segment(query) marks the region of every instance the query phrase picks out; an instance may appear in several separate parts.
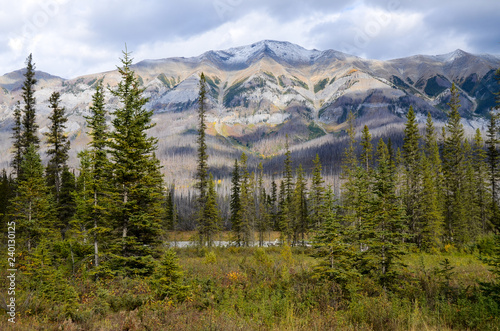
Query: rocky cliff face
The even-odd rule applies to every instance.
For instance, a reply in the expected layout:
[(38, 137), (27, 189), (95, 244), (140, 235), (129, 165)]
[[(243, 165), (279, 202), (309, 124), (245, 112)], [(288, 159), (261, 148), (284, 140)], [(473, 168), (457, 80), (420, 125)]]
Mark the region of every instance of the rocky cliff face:
[[(146, 107), (154, 110), (157, 126), (151, 132), (160, 138), (160, 156), (167, 165), (181, 149), (187, 156), (193, 148), (199, 73), (204, 72), (209, 86), (209, 133), (212, 137), (211, 146), (229, 157), (244, 150), (263, 156), (271, 156), (280, 152), (285, 134), (289, 135), (296, 146), (316, 140), (325, 141), (340, 136), (349, 110), (356, 113), (360, 123), (368, 125), (373, 132), (382, 132), (385, 128), (402, 124), (410, 104), (414, 107), (422, 120), (429, 111), (436, 120), (444, 120), (451, 84), (455, 83), (459, 87), (461, 96), (461, 112), (467, 127), (481, 126), (488, 111), (494, 104), (494, 93), (499, 89), (493, 73), (500, 65), (500, 58), (490, 55), (473, 55), (460, 50), (445, 55), (431, 56), (420, 55), (386, 61), (368, 60), (331, 50), (324, 51), (308, 50), (288, 42), (262, 41), (251, 45), (219, 51), (210, 51), (194, 58), (175, 58), (142, 61), (133, 66), (150, 100)], [(46, 129), (49, 97), (54, 90), (62, 94), (62, 103), (69, 115), (68, 130), (73, 146), (73, 166), (75, 153), (84, 148), (87, 141), (84, 117), (87, 113), (96, 82), (100, 79), (112, 90), (120, 77), (115, 70), (66, 80), (37, 71), (36, 95), (40, 128), (42, 132)], [(14, 103), (19, 100), (23, 79), (22, 70), (0, 76), (0, 166), (7, 166)], [(108, 94), (108, 107), (111, 113), (117, 102)]]

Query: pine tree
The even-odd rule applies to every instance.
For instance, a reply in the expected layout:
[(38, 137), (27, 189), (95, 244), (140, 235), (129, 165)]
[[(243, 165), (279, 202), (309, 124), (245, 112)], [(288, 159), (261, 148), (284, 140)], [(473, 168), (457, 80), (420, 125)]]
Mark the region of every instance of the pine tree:
[(283, 244), (286, 240), (289, 245), (291, 242), (292, 230), (289, 218), (290, 212), (290, 204), (288, 203), (285, 182), (284, 180), (281, 180), (280, 183), (278, 203), (278, 213), (277, 217), (278, 225), (278, 229), (280, 232), (280, 239)]
[(201, 243), (206, 243), (208, 247), (212, 246), (216, 234), (220, 229), (220, 220), (216, 198), (215, 186), (212, 174), (209, 175), (208, 188), (207, 192), (206, 201), (202, 214), (202, 220), (199, 231), (201, 238)]
[(373, 149), (371, 141), (372, 138), (370, 133), (368, 127), (365, 125), (362, 132), (361, 142), (360, 144), (362, 148), (361, 159), (361, 163), (367, 172), (370, 170), (370, 167), (372, 163), (372, 153)]
[(500, 170), (499, 166), (500, 162), (500, 153), (498, 149), (498, 145), (500, 142), (498, 135), (500, 129), (498, 123), (499, 115), (492, 110), (490, 113), (490, 121), (488, 126), (486, 143), (487, 149), (488, 173), (491, 191), (491, 200), (490, 202), (491, 218), (490, 222), (495, 225), (500, 226), (500, 209), (498, 206), (498, 183), (500, 176)]
[(313, 161), (314, 167), (312, 177), (311, 189), (310, 194), (310, 217), (311, 225), (316, 229), (320, 228), (321, 224), (325, 217), (324, 194), (325, 194), (324, 181), (321, 174), (322, 168), (318, 153), (315, 158)]
[(237, 159), (235, 159), (234, 170), (233, 168), (231, 183), (232, 183), (231, 190), (231, 198), (230, 203), (231, 215), (230, 217), (231, 227), (234, 234), (234, 238), (233, 240), (237, 246), (241, 246), (243, 241), (243, 235), (241, 223), (242, 213), (241, 207), (240, 184), (240, 171)]
[(294, 192), (292, 199), (292, 210), (291, 216), (292, 216), (293, 240), (293, 244), (298, 244), (300, 240), (304, 246), (305, 244), (305, 235), (309, 229), (309, 223), (307, 203), (307, 190), (304, 171), (300, 163), (296, 173), (296, 180)]
[(36, 246), (42, 237), (47, 238), (51, 237), (55, 234), (52, 230), (54, 219), (53, 202), (45, 181), (44, 174), (44, 169), (39, 155), (36, 151), (36, 147), (33, 144), (28, 148), (21, 164), (21, 171), (23, 175), (17, 182), (17, 196), (11, 200), (11, 217), (16, 223), (19, 241), (22, 241), (29, 254)]
[(284, 170), (283, 175), (286, 195), (286, 199), (289, 204), (291, 203), (293, 192), (293, 175), (292, 164), (291, 153), (289, 149), (288, 136), (287, 134), (286, 136), (285, 147), (285, 151)]
[(260, 162), (258, 166), (257, 183), (255, 205), (256, 203), (256, 229), (258, 233), (259, 241), (259, 246), (263, 247), (264, 243), (264, 237), (265, 233), (269, 230), (269, 217), (266, 206), (267, 201), (266, 197), (266, 193), (263, 180), (264, 172), (262, 162)]
[(26, 61), (26, 65), (25, 80), (22, 89), (22, 94), (24, 105), (22, 123), (23, 130), (22, 137), (22, 146), (23, 154), (27, 153), (28, 148), (32, 145), (38, 150), (40, 141), (37, 135), (38, 125), (36, 122), (36, 100), (34, 95), (35, 93), (35, 84), (38, 82), (35, 78), (35, 65), (32, 60), (32, 54), (30, 54)]
[(22, 119), (22, 115), (21, 111), (20, 102), (18, 101), (14, 109), (14, 125), (12, 129), (13, 132), (11, 138), (13, 139), (13, 143), (12, 160), (11, 165), (14, 170), (14, 173), (17, 179), (20, 175), (20, 167), (22, 162), (23, 154), (23, 139), (22, 122), (21, 124)]
[(268, 200), (268, 208), (270, 217), (271, 229), (276, 230), (278, 229), (278, 219), (277, 221), (278, 213), (277, 207), (278, 197), (278, 192), (276, 183), (274, 179), (274, 174), (271, 183), (271, 193)]
[(242, 241), (242, 245), (249, 246), (252, 240), (253, 223), (255, 215), (255, 209), (253, 195), (253, 188), (252, 177), (249, 172), (247, 168), (247, 157), (245, 153), (242, 153), (240, 164), (241, 165), (240, 170), (241, 171), (240, 178), (240, 193), (241, 215), (241, 220), (240, 229)]
[(46, 174), (49, 187), (52, 189), (56, 204), (59, 204), (61, 185), (61, 178), (64, 167), (67, 167), (68, 153), (71, 144), (64, 133), (65, 125), (67, 121), (64, 107), (59, 107), (60, 98), (60, 94), (54, 91), (49, 99), (50, 107), (52, 111), (49, 119), (51, 122), (49, 126), (49, 131), (45, 135), (47, 138), (47, 143), (49, 147), (47, 153), (49, 157), (49, 161), (46, 170)]
[(284, 169), (283, 174), (284, 196), (284, 200), (281, 205), (280, 211), (279, 222), (279, 226), (282, 240), (286, 239), (289, 244), (291, 243), (293, 232), (293, 224), (291, 224), (292, 217), (292, 202), (294, 191), (293, 175), (291, 154), (289, 149), (288, 136), (286, 134), (285, 149)]
[(491, 201), (490, 193), (488, 189), (488, 178), (487, 174), (488, 168), (487, 161), (487, 157), (481, 132), (478, 128), (474, 137), (473, 152), (471, 163), (474, 170), (474, 178), (477, 185), (474, 199), (477, 204), (479, 216), (481, 232), (484, 234), (491, 229), (490, 218), (489, 201)]
[(121, 79), (116, 90), (110, 91), (120, 102), (121, 107), (115, 110), (113, 122), (114, 130), (110, 135), (109, 151), (113, 164), (113, 181), (116, 192), (115, 197), (115, 211), (113, 216), (115, 223), (115, 229), (119, 229), (121, 233), (116, 239), (114, 245), (115, 253), (119, 254), (114, 261), (116, 267), (123, 267), (124, 272), (146, 274), (152, 272), (153, 265), (149, 257), (153, 252), (153, 248), (159, 241), (161, 230), (162, 179), (159, 163), (154, 153), (157, 148), (157, 138), (147, 136), (147, 131), (155, 125), (150, 121), (154, 111), (145, 109), (145, 105), (148, 100), (143, 94), (144, 90), (139, 87), (140, 83), (131, 68), (132, 61), (128, 53), (124, 51), (123, 66), (118, 68)]
[(449, 242), (454, 242), (459, 245), (464, 245), (463, 239), (466, 234), (465, 232), (467, 227), (463, 207), (465, 203), (462, 190), (465, 176), (463, 147), (464, 131), (459, 112), (460, 105), (459, 94), (457, 89), (454, 84), (451, 89), (451, 99), (449, 103), (450, 111), (448, 114), (448, 120), (445, 127), (445, 133), (443, 149), (443, 169), (445, 180), (445, 203), (446, 207), (445, 216), (446, 234)]
[(475, 240), (479, 235), (481, 230), (480, 209), (477, 197), (477, 191), (479, 184), (474, 172), (473, 159), (474, 157), (472, 147), (467, 139), (463, 143), (464, 163), (464, 181), (462, 191), (463, 200), (468, 202), (467, 206), (464, 205), (460, 207), (464, 216), (466, 230), (458, 233), (461, 235), (461, 241), (465, 243)]
[[(359, 162), (356, 156), (355, 149), (356, 144), (354, 124), (354, 116), (351, 112), (348, 118), (348, 127), (347, 131), (349, 142), (344, 154), (342, 169), (343, 169), (342, 177), (343, 181), (342, 190), (342, 205), (341, 210), (342, 220), (345, 225), (344, 234), (345, 239), (351, 246), (353, 257), (352, 267), (357, 269), (357, 264), (367, 247), (367, 241), (369, 233), (369, 225), (368, 218), (369, 214), (372, 180), (369, 172), (362, 166), (366, 166), (366, 162)], [(369, 132), (365, 129), (365, 152), (371, 148), (370, 137), (368, 140)], [(365, 154), (365, 159), (372, 153)]]
[(198, 107), (198, 136), (197, 140), (198, 146), (198, 162), (196, 176), (197, 181), (196, 186), (198, 190), (200, 207), (202, 210), (208, 187), (208, 158), (206, 140), (206, 125), (205, 121), (206, 105), (206, 88), (207, 83), (203, 72), (200, 76), (199, 86)]
[(105, 109), (104, 92), (102, 80), (99, 80), (96, 85), (95, 91), (92, 97), (92, 103), (89, 108), (91, 116), (85, 117), (89, 130), (88, 134), (91, 139), (89, 143), (90, 150), (86, 153), (80, 155), (81, 171), (80, 180), (80, 189), (81, 195), (77, 204), (82, 211), (81, 217), (86, 218), (85, 227), (89, 229), (88, 233), (92, 238), (94, 249), (94, 263), (95, 267), (99, 267), (99, 242), (103, 242), (105, 238), (111, 230), (108, 217), (110, 210), (111, 186), (112, 178), (110, 175), (112, 171), (111, 165), (108, 159), (108, 145), (109, 131), (106, 121), (106, 117), (107, 113)]
[(66, 167), (62, 170), (61, 179), (61, 186), (60, 190), (57, 214), (58, 223), (63, 239), (65, 239), (65, 233), (69, 230), (71, 221), (75, 213), (76, 207), (75, 195), (76, 187), (76, 180), (74, 174)]
[(175, 202), (175, 186), (173, 183), (168, 190), (167, 192), (166, 199), (166, 205), (165, 207), (166, 211), (165, 215), (166, 221), (166, 229), (172, 231), (176, 229), (177, 223), (177, 212)]
[(420, 176), (419, 161), (419, 142), (420, 136), (418, 130), (418, 126), (413, 108), (410, 106), (407, 116), (407, 120), (404, 132), (403, 159), (404, 163), (405, 175), (404, 203), (405, 203), (409, 232), (414, 235), (418, 245), (420, 245), (421, 237), (417, 234), (420, 232), (419, 225), (418, 204)]
[(345, 288), (348, 283), (354, 281), (359, 278), (360, 274), (356, 268), (356, 250), (348, 239), (344, 232), (345, 228), (342, 224), (342, 217), (338, 212), (335, 204), (333, 192), (330, 185), (325, 193), (324, 202), (325, 200), (325, 219), (314, 239), (315, 257), (321, 259), (320, 263), (314, 268), (314, 273), (316, 277), (331, 279)]
[(385, 143), (380, 139), (377, 148), (377, 158), (378, 166), (375, 172), (374, 195), (371, 204), (369, 227), (370, 234), (368, 237), (368, 248), (363, 257), (363, 264), (367, 271), (373, 272), (379, 279), (384, 288), (393, 282), (397, 274), (396, 266), (401, 264), (401, 258), (405, 253), (404, 245), (405, 221), (404, 211), (395, 193), (395, 181), (394, 174), (390, 166), (388, 151)]
[[(9, 206), (9, 202), (12, 197), (13, 193), (13, 184), (11, 180), (7, 175), (7, 171), (3, 168), (2, 171), (0, 185), (0, 220), (6, 220), (8, 215)], [(2, 222), (3, 226), (0, 226), (0, 230), (6, 230), (4, 227), (6, 222)]]
[(439, 196), (438, 186), (436, 184), (436, 174), (431, 159), (422, 152), (420, 159), (420, 164), (422, 176), (422, 189), (421, 189), (417, 207), (421, 215), (419, 235), (420, 237), (420, 247), (425, 250), (429, 251), (434, 248), (435, 249), (439, 248), (441, 243), (441, 237), (443, 233), (443, 223), (444, 221)]

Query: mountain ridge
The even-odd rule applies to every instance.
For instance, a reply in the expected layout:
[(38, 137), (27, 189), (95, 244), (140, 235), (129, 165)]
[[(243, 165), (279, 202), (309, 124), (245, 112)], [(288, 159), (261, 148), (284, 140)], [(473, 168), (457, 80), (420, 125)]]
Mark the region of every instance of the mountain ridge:
[[(357, 114), (358, 124), (368, 125), (375, 136), (401, 126), (409, 106), (414, 106), (421, 121), (429, 111), (436, 121), (445, 121), (450, 84), (455, 83), (459, 87), (464, 122), (470, 129), (483, 126), (489, 109), (494, 105), (494, 93), (499, 89), (494, 75), (500, 64), (500, 58), (493, 55), (475, 55), (459, 50), (440, 55), (418, 55), (385, 61), (365, 59), (333, 50), (310, 50), (288, 42), (265, 40), (253, 44), (222, 50), (214, 50), (189, 58), (179, 57), (140, 61), (132, 66), (149, 98), (146, 107), (154, 111), (157, 125), (150, 133), (160, 138), (159, 156), (166, 165), (181, 151), (192, 150), (194, 140), (191, 134), (196, 127), (196, 102), (198, 94), (199, 73), (204, 72), (208, 86), (208, 130), (213, 150), (225, 151), (228, 156), (219, 166), (243, 150), (257, 157), (270, 157), (279, 154), (287, 134), (296, 148), (334, 141), (343, 135), (346, 118), (349, 110)], [(69, 118), (67, 131), (72, 141), (72, 165), (76, 165), (76, 153), (85, 147), (88, 140), (85, 121), (96, 82), (101, 79), (107, 88), (114, 89), (120, 78), (116, 69), (105, 72), (65, 79), (37, 71), (36, 76), (39, 81), (36, 88), (38, 119), (41, 132), (47, 127), (49, 110), (47, 100), (53, 91), (61, 92), (61, 105), (65, 107)], [(7, 166), (10, 132), (13, 108), (20, 95), (23, 79), (22, 70), (0, 76), (0, 149), (0, 166)], [(107, 108), (111, 113), (116, 106), (116, 99), (106, 92)], [(178, 164), (177, 175), (192, 166)]]

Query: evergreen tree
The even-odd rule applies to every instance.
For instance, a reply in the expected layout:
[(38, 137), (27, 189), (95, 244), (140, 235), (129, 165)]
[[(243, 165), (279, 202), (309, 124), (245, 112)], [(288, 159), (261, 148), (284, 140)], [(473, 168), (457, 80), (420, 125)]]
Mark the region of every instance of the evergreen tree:
[(451, 89), (451, 99), (449, 103), (450, 110), (448, 114), (448, 120), (445, 127), (445, 133), (443, 149), (443, 169), (445, 180), (445, 203), (446, 207), (445, 216), (446, 234), (448, 242), (454, 242), (459, 245), (463, 245), (467, 229), (463, 206), (465, 205), (463, 193), (463, 188), (465, 172), (463, 147), (464, 133), (463, 125), (461, 123), (461, 117), (458, 110), (460, 106), (459, 94), (457, 89), (454, 84)]
[(14, 170), (14, 173), (17, 179), (20, 175), (20, 167), (22, 162), (23, 154), (23, 139), (22, 122), (21, 124), (22, 119), (22, 115), (21, 111), (20, 102), (18, 101), (14, 109), (14, 125), (12, 129), (13, 132), (11, 138), (13, 139), (13, 143), (12, 160), (11, 165)]
[(22, 123), (23, 130), (22, 137), (22, 146), (23, 154), (27, 153), (28, 148), (32, 145), (38, 150), (40, 141), (37, 135), (38, 125), (36, 122), (36, 100), (34, 95), (35, 93), (35, 84), (38, 82), (35, 78), (35, 65), (32, 60), (32, 54), (30, 54), (26, 61), (26, 71), (24, 74), (25, 80), (22, 89), (22, 96), (24, 104)]
[(487, 149), (488, 173), (491, 191), (491, 200), (490, 204), (491, 216), (491, 224), (500, 225), (500, 209), (498, 206), (498, 183), (500, 176), (500, 170), (499, 166), (500, 158), (500, 153), (498, 149), (498, 145), (500, 142), (498, 135), (500, 128), (498, 124), (499, 115), (492, 110), (490, 113), (490, 121), (488, 126), (486, 143)]
[(113, 164), (113, 181), (115, 190), (114, 228), (119, 229), (121, 233), (114, 242), (114, 250), (117, 255), (114, 262), (116, 267), (123, 267), (124, 272), (146, 274), (152, 272), (153, 265), (149, 256), (153, 253), (153, 248), (159, 241), (161, 230), (162, 179), (159, 163), (154, 154), (157, 147), (157, 138), (147, 136), (147, 131), (155, 125), (151, 123), (152, 110), (146, 110), (144, 106), (148, 100), (143, 94), (144, 90), (139, 87), (140, 83), (131, 68), (132, 61), (128, 53), (124, 51), (123, 66), (118, 68), (121, 78), (116, 90), (110, 91), (120, 102), (121, 107), (115, 110), (113, 122), (114, 130), (110, 135), (109, 151)]
[(166, 229), (171, 230), (171, 231), (176, 229), (177, 221), (177, 213), (174, 196), (175, 198), (175, 186), (173, 183), (168, 190), (167, 192), (166, 199), (166, 207), (165, 205), (166, 211), (165, 215), (166, 221)]
[(472, 148), (468, 140), (466, 139), (463, 144), (464, 162), (464, 181), (462, 191), (463, 201), (467, 201), (468, 205), (461, 206), (464, 217), (466, 229), (462, 235), (461, 241), (465, 243), (472, 241), (479, 236), (481, 227), (480, 214), (480, 209), (477, 198), (477, 190), (479, 184), (475, 175), (473, 163), (473, 157)]
[(314, 240), (314, 245), (315, 249), (314, 256), (322, 260), (314, 269), (314, 273), (317, 277), (331, 279), (340, 284), (345, 288), (348, 283), (357, 279), (360, 275), (356, 267), (356, 250), (348, 239), (344, 232), (345, 228), (342, 224), (342, 218), (339, 214), (335, 205), (334, 196), (330, 185), (326, 191), (324, 199), (325, 203), (325, 220), (322, 224)]
[[(361, 259), (363, 252), (366, 251), (369, 232), (369, 224), (368, 220), (370, 205), (370, 201), (372, 181), (369, 172), (362, 166), (366, 166), (366, 162), (359, 163), (355, 153), (356, 139), (355, 140), (354, 117), (351, 112), (348, 119), (348, 128), (347, 130), (349, 142), (344, 154), (342, 179), (344, 180), (342, 187), (342, 209), (341, 207), (342, 220), (345, 224), (344, 235), (345, 240), (351, 244), (353, 257), (352, 264), (353, 268), (357, 268), (358, 263)], [(371, 147), (371, 143), (368, 130), (365, 130), (365, 160), (371, 153), (366, 153)]]
[(252, 238), (252, 233), (253, 229), (252, 227), (255, 215), (255, 209), (253, 195), (253, 188), (252, 177), (249, 172), (247, 168), (247, 157), (245, 153), (242, 153), (240, 162), (241, 166), (240, 198), (241, 210), (241, 220), (240, 229), (242, 241), (242, 244), (246, 246), (250, 245)]
[(74, 174), (66, 167), (62, 170), (61, 179), (61, 184), (59, 202), (57, 205), (58, 208), (57, 213), (58, 224), (62, 235), (62, 238), (65, 239), (65, 233), (69, 230), (71, 221), (74, 215), (76, 208), (75, 194), (76, 190), (76, 180)]
[(91, 139), (89, 143), (90, 150), (87, 153), (80, 156), (82, 168), (80, 178), (81, 191), (83, 195), (80, 200), (84, 205), (81, 206), (87, 219), (86, 226), (89, 230), (89, 235), (92, 236), (94, 249), (94, 265), (98, 268), (100, 263), (99, 254), (99, 242), (103, 242), (104, 237), (108, 235), (111, 229), (108, 217), (111, 206), (110, 202), (112, 189), (110, 185), (112, 169), (108, 157), (108, 139), (110, 136), (108, 127), (106, 123), (106, 117), (107, 113), (105, 109), (104, 92), (102, 80), (97, 82), (94, 95), (92, 97), (92, 103), (89, 108), (90, 114), (86, 119), (89, 130), (88, 134)]
[(405, 175), (404, 203), (405, 203), (409, 232), (414, 235), (418, 245), (420, 245), (421, 237), (417, 234), (421, 231), (418, 228), (419, 223), (418, 204), (420, 176), (419, 158), (419, 142), (420, 136), (418, 130), (418, 126), (413, 108), (410, 106), (407, 116), (407, 120), (404, 132), (403, 159), (404, 163)]
[(19, 240), (29, 253), (34, 249), (42, 237), (47, 238), (52, 237), (54, 233), (52, 230), (54, 219), (53, 204), (51, 196), (48, 190), (44, 176), (44, 169), (39, 155), (36, 151), (36, 147), (32, 144), (28, 149), (21, 164), (21, 171), (23, 175), (17, 182), (17, 195), (11, 201), (11, 217), (16, 223)]
[[(11, 179), (7, 176), (7, 172), (4, 168), (2, 171), (0, 185), (0, 220), (7, 220), (8, 213), (9, 207), (9, 202), (12, 197), (13, 191), (13, 187)], [(5, 230), (4, 225), (5, 227), (5, 222), (2, 222), (3, 226), (0, 227), (1, 230)]]
[(294, 244), (298, 244), (300, 240), (304, 246), (305, 244), (305, 235), (309, 229), (309, 224), (307, 200), (307, 191), (306, 182), (304, 177), (305, 175), (301, 164), (300, 163), (296, 173), (296, 180), (294, 192), (292, 199), (292, 212), (293, 242)]
[(419, 244), (421, 248), (428, 251), (433, 248), (435, 249), (439, 248), (441, 241), (441, 237), (443, 233), (443, 218), (442, 209), (440, 206), (438, 186), (436, 184), (436, 174), (431, 159), (422, 152), (420, 159), (420, 164), (422, 176), (422, 189), (421, 189), (417, 207), (421, 216), (420, 221), (420, 229), (418, 233), (420, 240)]
[(198, 136), (197, 140), (198, 146), (198, 162), (196, 176), (197, 181), (196, 186), (198, 190), (200, 207), (202, 210), (208, 187), (208, 158), (206, 140), (206, 122), (205, 124), (206, 102), (207, 84), (203, 72), (200, 76), (199, 86), (198, 107)]
[(47, 138), (47, 143), (49, 147), (47, 153), (49, 157), (49, 161), (46, 170), (46, 174), (49, 187), (52, 189), (56, 204), (59, 204), (61, 185), (61, 178), (64, 167), (67, 167), (68, 153), (71, 144), (64, 133), (65, 125), (67, 121), (64, 107), (59, 107), (60, 98), (60, 94), (54, 91), (49, 99), (50, 107), (52, 111), (49, 119), (51, 122), (49, 126), (49, 131), (45, 135)]
[(278, 229), (280, 232), (280, 239), (282, 243), (286, 241), (289, 245), (291, 240), (292, 234), (292, 230), (289, 218), (290, 212), (290, 204), (288, 203), (286, 191), (285, 181), (281, 179), (280, 184), (278, 203), (278, 213), (277, 217), (278, 223)]
[(363, 266), (365, 270), (373, 272), (379, 279), (384, 288), (393, 282), (397, 274), (397, 270), (396, 266), (401, 264), (401, 258), (405, 253), (404, 245), (405, 219), (404, 211), (399, 202), (395, 192), (395, 181), (394, 174), (390, 166), (388, 151), (385, 143), (380, 139), (377, 148), (377, 158), (378, 166), (375, 172), (374, 193), (371, 203), (370, 218), (369, 225), (368, 248), (363, 257)]
[(230, 203), (231, 215), (230, 217), (231, 227), (234, 234), (234, 240), (236, 242), (237, 246), (241, 246), (243, 241), (242, 223), (241, 222), (242, 215), (240, 195), (240, 171), (237, 159), (235, 159), (234, 170), (233, 168), (231, 183), (232, 183), (231, 190), (231, 198)]
[(473, 148), (473, 153), (471, 162), (474, 172), (474, 181), (477, 185), (475, 189), (475, 196), (474, 200), (477, 205), (479, 215), (478, 215), (480, 223), (481, 232), (484, 233), (491, 229), (489, 201), (491, 201), (490, 193), (488, 187), (488, 180), (487, 171), (488, 173), (487, 157), (481, 132), (478, 128), (474, 137)]
[(313, 161), (314, 167), (312, 176), (312, 180), (310, 196), (310, 218), (311, 224), (315, 229), (319, 229), (323, 220), (324, 220), (325, 216), (324, 196), (325, 194), (324, 182), (323, 178), (321, 174), (322, 168), (318, 153), (315, 158)]
[(269, 230), (269, 217), (266, 206), (267, 201), (266, 196), (266, 192), (264, 187), (263, 178), (264, 174), (262, 162), (260, 162), (258, 166), (258, 172), (256, 196), (256, 229), (258, 233), (259, 241), (259, 246), (263, 247), (264, 243), (264, 237), (265, 233)]
[(215, 186), (212, 174), (209, 175), (207, 196), (206, 197), (206, 201), (202, 214), (202, 220), (200, 224), (199, 232), (202, 237), (200, 242), (208, 244), (208, 248), (212, 246), (215, 236), (220, 229), (220, 220), (216, 198)]
[(270, 217), (271, 229), (276, 230), (278, 227), (278, 222), (277, 218), (278, 214), (277, 206), (278, 198), (277, 186), (273, 174), (273, 178), (271, 182), (271, 194), (269, 195), (268, 202), (268, 208)]
[(361, 159), (361, 163), (367, 172), (370, 170), (370, 166), (372, 162), (372, 153), (373, 149), (371, 141), (372, 138), (370, 133), (368, 127), (365, 125), (362, 132), (361, 143), (360, 143), (362, 148)]
[(291, 203), (293, 192), (293, 175), (292, 164), (291, 153), (289, 149), (288, 136), (287, 134), (286, 136), (285, 147), (285, 151), (284, 170), (283, 175), (286, 195), (286, 199), (289, 204)]

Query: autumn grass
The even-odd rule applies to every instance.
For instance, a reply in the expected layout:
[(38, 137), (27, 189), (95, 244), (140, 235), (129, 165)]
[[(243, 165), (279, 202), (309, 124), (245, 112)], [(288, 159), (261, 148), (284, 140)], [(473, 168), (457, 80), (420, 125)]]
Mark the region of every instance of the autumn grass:
[(499, 330), (500, 310), (497, 303), (481, 294), (479, 283), (492, 280), (492, 275), (477, 254), (469, 254), (457, 252), (411, 253), (405, 256), (405, 265), (392, 290), (385, 291), (367, 276), (343, 289), (332, 282), (316, 279), (313, 272), (317, 260), (311, 257), (312, 248), (259, 247), (200, 248), (194, 247), (175, 249), (184, 273), (183, 285), (189, 286), (186, 297), (181, 301), (170, 298), (160, 299), (154, 296), (150, 277), (132, 279), (119, 277), (95, 281), (83, 272), (67, 280), (78, 293), (77, 308), (65, 317), (56, 311), (58, 305), (44, 300), (40, 293), (25, 307), (21, 307), (18, 322), (13, 328), (2, 318), (0, 330), (27, 330)]

